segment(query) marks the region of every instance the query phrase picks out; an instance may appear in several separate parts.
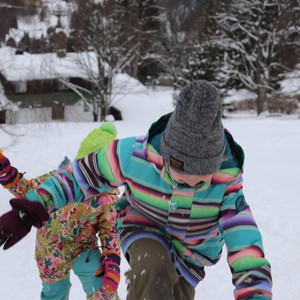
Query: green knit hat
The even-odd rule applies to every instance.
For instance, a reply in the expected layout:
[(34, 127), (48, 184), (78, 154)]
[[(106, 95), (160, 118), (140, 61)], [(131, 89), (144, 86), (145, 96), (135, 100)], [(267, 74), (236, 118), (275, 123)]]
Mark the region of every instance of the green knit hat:
[(79, 159), (91, 153), (99, 150), (104, 146), (108, 144), (116, 138), (117, 134), (117, 130), (116, 126), (112, 123), (108, 122), (105, 122), (98, 128), (91, 131), (85, 139), (81, 142), (80, 147), (76, 156), (75, 159)]

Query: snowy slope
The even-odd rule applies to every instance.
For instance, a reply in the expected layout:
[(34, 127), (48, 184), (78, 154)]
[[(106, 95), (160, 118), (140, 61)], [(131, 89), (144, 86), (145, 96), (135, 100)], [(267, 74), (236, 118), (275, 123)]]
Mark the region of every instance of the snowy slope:
[[(280, 117), (275, 118), (267, 117), (259, 117), (247, 115), (241, 116), (235, 115), (223, 121), (225, 125), (244, 148), (246, 156), (244, 172), (244, 187), (246, 199), (250, 205), (262, 234), (267, 258), (271, 261), (274, 280), (274, 300), (295, 300), (300, 298), (300, 281), (299, 262), (300, 244), (299, 240), (300, 232), (298, 217), (300, 209), (300, 186), (299, 182), (300, 150), (300, 120), (298, 116)], [(98, 125), (94, 123), (59, 123), (44, 124), (5, 126), (7, 131), (13, 132), (19, 136), (11, 136), (0, 130), (0, 145), (11, 160), (21, 171), (25, 171), (28, 178), (36, 176), (56, 167), (65, 155), (74, 157), (80, 142), (87, 133)], [(13, 300), (39, 300), (40, 282), (33, 255), (34, 251), (35, 229), (28, 236), (12, 248), (6, 251), (0, 250), (0, 261), (1, 271), (0, 275), (1, 291), (0, 299)], [(124, 120), (116, 123), (120, 137), (144, 134), (151, 122), (156, 120), (160, 114), (169, 112), (172, 108), (171, 92), (166, 88), (155, 90), (144, 90), (121, 97), (118, 104), (123, 110)], [(207, 268), (207, 275), (204, 281), (197, 287), (196, 300), (222, 300), (233, 299), (231, 277), (226, 261), (226, 249), (220, 263), (213, 267)], [(85, 298), (78, 280), (73, 275), (72, 279), (71, 300), (81, 300)], [(9, 209), (8, 201), (11, 197), (7, 191), (0, 189), (1, 204), (0, 209), (1, 214)], [(122, 264), (122, 281), (119, 289), (122, 300), (126, 300), (126, 288), (124, 274), (128, 267), (124, 258)]]

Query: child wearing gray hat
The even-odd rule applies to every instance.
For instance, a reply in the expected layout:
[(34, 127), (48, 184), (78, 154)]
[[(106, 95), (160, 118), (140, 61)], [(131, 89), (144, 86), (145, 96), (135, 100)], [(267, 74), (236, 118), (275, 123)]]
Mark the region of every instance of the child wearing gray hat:
[[(39, 211), (33, 204), (38, 204), (48, 212), (60, 207), (71, 201), (79, 202), (100, 192), (122, 185), (125, 189), (125, 196), (118, 204), (118, 217), (117, 228), (123, 252), (131, 268), (126, 272), (128, 288), (127, 300), (191, 300), (195, 298), (195, 288), (205, 276), (205, 267), (211, 266), (219, 262), (224, 244), (227, 249), (227, 259), (232, 275), (232, 281), (235, 287), (234, 298), (238, 300), (272, 300), (272, 280), (270, 263), (265, 257), (261, 235), (243, 192), (242, 179), (244, 156), (243, 150), (235, 141), (229, 132), (223, 128), (221, 117), (221, 100), (215, 87), (207, 81), (200, 80), (189, 83), (181, 92), (174, 112), (163, 116), (151, 126), (145, 137), (131, 137), (113, 141), (105, 148), (73, 162), (73, 173), (63, 172), (61, 176), (68, 179), (69, 184), (63, 183), (63, 178), (51, 177), (42, 184), (39, 189), (28, 193), (25, 198), (29, 207), (26, 219), (37, 218)], [(0, 240), (4, 240), (10, 235), (16, 234), (13, 228), (6, 228), (0, 234)], [(3, 222), (0, 217), (0, 228)]]
[(216, 89), (205, 81), (194, 81), (183, 89), (179, 95), (176, 109), (169, 120), (160, 145), (161, 153), (166, 164), (169, 165), (181, 173), (202, 175), (214, 173), (220, 167), (225, 149), (224, 129), (221, 120), (222, 111), (221, 102)]

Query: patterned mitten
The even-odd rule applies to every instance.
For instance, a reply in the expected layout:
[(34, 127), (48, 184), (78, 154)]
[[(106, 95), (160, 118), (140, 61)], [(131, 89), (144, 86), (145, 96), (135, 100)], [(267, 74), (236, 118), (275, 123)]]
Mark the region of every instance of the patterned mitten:
[(108, 250), (108, 251), (103, 252), (101, 256), (101, 267), (96, 271), (95, 275), (98, 276), (103, 275), (103, 286), (108, 292), (113, 293), (117, 292), (118, 286), (120, 282), (120, 256), (118, 252)]
[(11, 166), (9, 159), (0, 151), (0, 183), (3, 187), (8, 189), (13, 186), (18, 182), (21, 177), (21, 175), (16, 168)]

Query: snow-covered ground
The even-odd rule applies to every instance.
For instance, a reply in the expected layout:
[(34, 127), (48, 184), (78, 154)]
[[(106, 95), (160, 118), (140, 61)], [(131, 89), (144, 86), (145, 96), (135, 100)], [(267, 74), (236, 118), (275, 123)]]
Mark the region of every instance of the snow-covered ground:
[[(300, 228), (299, 224), (300, 196), (299, 168), (300, 164), (300, 121), (299, 116), (278, 117), (258, 117), (248, 114), (243, 115), (234, 115), (224, 120), (224, 124), (243, 147), (246, 155), (244, 173), (244, 188), (246, 198), (251, 207), (263, 237), (266, 255), (271, 262), (274, 282), (274, 300), (295, 300), (300, 298), (300, 264), (299, 260), (300, 246)], [(99, 125), (94, 123), (70, 123), (55, 122), (46, 124), (16, 125), (2, 126), (7, 131), (16, 135), (9, 135), (0, 129), (0, 146), (11, 161), (15, 165), (29, 178), (34, 177), (55, 168), (65, 156), (74, 157), (78, 146), (87, 133)], [(0, 249), (0, 264), (1, 268), (0, 277), (1, 294), (0, 299), (13, 300), (34, 300), (39, 298), (41, 284), (33, 256), (34, 252), (35, 229), (28, 236), (6, 252)], [(117, 106), (122, 109), (124, 120), (116, 122), (119, 137), (144, 134), (151, 123), (156, 120), (159, 116), (172, 110), (171, 90), (159, 88), (155, 90), (142, 90), (138, 93), (133, 93), (122, 97)], [(233, 299), (231, 277), (230, 271), (226, 261), (226, 249), (220, 262), (216, 266), (207, 268), (207, 275), (205, 279), (196, 289), (196, 300), (221, 300)], [(76, 277), (72, 276), (71, 300), (81, 300), (85, 297), (79, 282)], [(11, 196), (7, 191), (0, 189), (1, 204), (0, 209), (0, 215), (10, 209), (8, 202)], [(122, 300), (126, 300), (126, 289), (124, 272), (129, 268), (124, 258), (122, 264), (122, 279), (119, 290)]]

